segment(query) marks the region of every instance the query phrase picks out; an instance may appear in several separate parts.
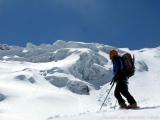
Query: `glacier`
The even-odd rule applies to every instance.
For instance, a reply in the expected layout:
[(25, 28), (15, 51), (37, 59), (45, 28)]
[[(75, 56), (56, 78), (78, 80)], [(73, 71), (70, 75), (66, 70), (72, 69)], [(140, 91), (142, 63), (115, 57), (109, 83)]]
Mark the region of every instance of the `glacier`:
[[(96, 43), (88, 43), (59, 40), (52, 44), (33, 45), (32, 43), (28, 43), (25, 47), (6, 45), (0, 44), (0, 118), (3, 120), (76, 120), (88, 120), (92, 119), (96, 120), (117, 119), (115, 120), (128, 119), (142, 119), (146, 120), (151, 119), (159, 120), (160, 105), (158, 92), (160, 89), (160, 82), (159, 78), (160, 70), (160, 47), (154, 48), (144, 48), (140, 50), (130, 50), (126, 48), (119, 48), (107, 45)], [(113, 94), (114, 90), (112, 90), (101, 112), (98, 111), (105, 97), (106, 93), (110, 87), (109, 83), (112, 79), (112, 64), (109, 58), (109, 51), (112, 49), (117, 49), (121, 54), (128, 52), (135, 56), (136, 73), (129, 81), (129, 88), (131, 92), (135, 97), (141, 109), (139, 110), (119, 110), (118, 105), (114, 108), (116, 101)]]

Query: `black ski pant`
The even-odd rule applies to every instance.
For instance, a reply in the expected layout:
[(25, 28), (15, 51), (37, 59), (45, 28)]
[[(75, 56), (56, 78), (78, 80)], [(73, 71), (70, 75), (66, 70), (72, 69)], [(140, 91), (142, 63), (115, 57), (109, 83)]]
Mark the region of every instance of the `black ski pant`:
[(123, 95), (127, 100), (130, 105), (135, 104), (133, 103), (137, 103), (136, 102), (132, 95), (129, 93), (128, 88), (128, 84), (123, 81), (119, 81), (115, 83), (117, 84), (116, 85), (114, 93), (115, 96), (118, 101), (119, 104), (125, 103), (125, 101), (122, 97), (121, 95)]

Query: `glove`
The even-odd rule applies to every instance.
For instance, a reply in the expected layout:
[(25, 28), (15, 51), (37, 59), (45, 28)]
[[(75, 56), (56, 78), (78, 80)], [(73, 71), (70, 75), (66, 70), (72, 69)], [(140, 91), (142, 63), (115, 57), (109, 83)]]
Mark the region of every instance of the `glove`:
[(118, 74), (117, 74), (113, 77), (114, 81), (118, 81), (119, 80), (121, 76)]

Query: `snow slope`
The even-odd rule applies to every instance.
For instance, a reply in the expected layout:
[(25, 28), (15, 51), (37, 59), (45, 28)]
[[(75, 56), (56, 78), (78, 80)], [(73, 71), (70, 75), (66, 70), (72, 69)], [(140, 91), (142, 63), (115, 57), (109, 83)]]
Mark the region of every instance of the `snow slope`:
[[(116, 108), (114, 108), (115, 104), (115, 101), (113, 97), (113, 90), (112, 92), (106, 106), (104, 107), (102, 111), (98, 111), (99, 109), (97, 108), (97, 112), (88, 112), (90, 113), (85, 112), (85, 113), (73, 116), (63, 116), (56, 119), (54, 120), (92, 120), (90, 119), (99, 120), (113, 120), (111, 119), (118, 120), (145, 120), (159, 120), (160, 118), (160, 114), (159, 116), (160, 110), (160, 104), (159, 100), (160, 96), (159, 92), (160, 88), (160, 82), (159, 78), (160, 70), (160, 66), (159, 62), (160, 56), (160, 48), (155, 48), (151, 49), (145, 49), (134, 51), (131, 52), (135, 54), (136, 60), (136, 69), (137, 67), (136, 75), (131, 78), (130, 77), (129, 84), (129, 89), (136, 99), (141, 109), (137, 110), (120, 110), (116, 104)], [(143, 69), (144, 71), (141, 70), (141, 67), (145, 67), (139, 63), (143, 62), (142, 61), (147, 65), (148, 69), (148, 70)], [(109, 88), (109, 85), (104, 85), (102, 89), (99, 91), (104, 92), (103, 88)]]
[(136, 99), (141, 108), (140, 110), (119, 110), (117, 105), (114, 107), (116, 101), (113, 95), (113, 89), (101, 112), (98, 111), (105, 97), (106, 93), (110, 87), (109, 83), (112, 77), (111, 69), (112, 67), (111, 63), (108, 57), (109, 50), (115, 48), (107, 45), (90, 43), (72, 42), (58, 41), (52, 45), (46, 45), (36, 46), (28, 43), (25, 48), (14, 46), (2, 46), (3, 50), (0, 50), (0, 120), (92, 120), (90, 119), (97, 120), (116, 119), (120, 120), (125, 119), (141, 119), (146, 120), (151, 119), (160, 120), (160, 104), (159, 100), (160, 96), (158, 93), (160, 84), (159, 76), (160, 72), (160, 47), (154, 48), (131, 51), (128, 49), (118, 49), (120, 53), (124, 53), (125, 50), (135, 55), (136, 61), (136, 73), (129, 81), (129, 87), (131, 92)]

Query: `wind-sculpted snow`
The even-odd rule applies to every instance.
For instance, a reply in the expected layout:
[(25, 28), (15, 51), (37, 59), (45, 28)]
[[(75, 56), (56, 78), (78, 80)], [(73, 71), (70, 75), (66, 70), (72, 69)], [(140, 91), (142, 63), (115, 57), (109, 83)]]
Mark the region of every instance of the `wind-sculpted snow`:
[(0, 102), (6, 99), (7, 98), (4, 94), (0, 93)]
[(137, 70), (141, 72), (145, 71), (149, 71), (149, 69), (147, 65), (144, 61), (137, 61), (138, 66), (137, 64), (138, 67), (136, 67), (136, 71)]
[[(67, 86), (67, 82), (70, 82), (70, 78), (67, 76), (58, 76), (54, 74), (57, 73), (62, 73), (66, 75), (70, 75), (73, 76), (73, 79), (84, 81), (91, 84), (92, 85), (97, 89), (98, 89), (103, 85), (107, 83), (112, 80), (112, 72), (111, 67), (106, 67), (110, 64), (108, 58), (108, 54), (110, 50), (114, 48), (114, 47), (106, 45), (104, 45), (96, 43), (86, 43), (69, 41), (69, 42), (59, 40), (52, 44), (43, 44), (39, 46), (28, 43), (25, 48), (21, 47), (12, 46), (11, 45), (9, 50), (5, 50), (0, 53), (0, 59), (8, 61), (19, 61), (37, 63), (41, 63), (54, 62), (55, 65), (59, 65), (60, 62), (66, 65), (68, 67), (62, 68), (64, 67), (54, 66), (50, 68), (52, 69), (42, 70), (40, 71), (43, 77), (49, 82), (53, 85), (59, 87), (65, 87)], [(138, 61), (140, 62), (137, 62), (138, 69), (136, 70), (141, 71), (148, 71), (148, 66), (142, 61)], [(30, 81), (31, 83), (35, 82), (34, 78), (24, 78), (23, 74), (16, 77), (17, 79)], [(67, 63), (73, 59), (74, 61), (75, 62)], [(123, 53), (125, 51), (119, 50), (120, 53)], [(70, 58), (68, 57), (73, 56)]]
[(86, 43), (77, 42), (73, 42), (71, 41), (67, 42), (60, 40), (56, 41), (53, 45), (54, 47), (58, 49), (65, 48), (78, 48), (76, 49), (81, 48), (87, 48), (93, 51), (98, 52), (99, 48), (98, 50), (98, 46), (100, 46), (100, 44)]
[(47, 80), (52, 84), (58, 87), (64, 87), (68, 84), (66, 83), (70, 80), (66, 77), (62, 77), (54, 76), (46, 76), (45, 79)]
[(43, 76), (46, 76), (48, 74), (52, 74), (56, 72), (60, 73), (64, 73), (66, 72), (62, 69), (57, 67), (53, 67), (55, 68), (49, 69), (45, 71), (42, 70), (41, 72)]
[[(85, 48), (90, 50), (96, 53), (98, 53), (98, 51), (102, 51), (106, 53), (108, 53), (110, 49), (111, 49), (115, 48), (110, 46), (99, 44), (89, 43), (71, 42), (67, 42), (60, 40), (59, 40), (52, 45), (47, 44), (43, 44), (39, 46), (33, 45), (32, 43), (28, 43), (25, 48), (22, 47), (10, 46), (10, 50), (9, 47), (5, 47), (1, 45), (1, 48), (5, 48), (8, 50), (2, 51), (0, 53), (0, 59), (10, 60), (16, 61), (20, 61), (35, 62), (35, 63), (40, 62), (47, 62), (61, 60), (70, 55), (71, 54), (70, 49), (74, 48), (78, 50), (78, 49)], [(6, 44), (5, 46), (7, 46)]]
[[(28, 43), (25, 48), (21, 47), (14, 46), (10, 46), (10, 50), (6, 51), (2, 51), (0, 54), (0, 59), (7, 61), (19, 61), (23, 62), (40, 63), (55, 62), (58, 66), (59, 62), (60, 62), (64, 64), (66, 63), (67, 67), (65, 69), (62, 67), (54, 66), (49, 69), (45, 70), (41, 70), (40, 72), (45, 79), (53, 85), (59, 87), (66, 87), (70, 90), (75, 93), (82, 94), (84, 90), (79, 88), (78, 89), (79, 85), (84, 84), (86, 84), (82, 82), (80, 83), (76, 82), (72, 82), (76, 80), (76, 81), (80, 80), (89, 83), (95, 87), (96, 89), (108, 82), (111, 81), (112, 76), (111, 71), (111, 69), (106, 69), (106, 65), (108, 64), (108, 59), (107, 57), (110, 50), (114, 48), (114, 47), (109, 46), (96, 43), (86, 43), (69, 41), (69, 42), (58, 40), (53, 44), (51, 45), (43, 44), (39, 46)], [(36, 83), (33, 77), (29, 78), (22, 74), (22, 75), (15, 76), (17, 80), (26, 81), (28, 81), (32, 83)], [(62, 73), (66, 75), (70, 75), (74, 77), (71, 81), (68, 76), (58, 76), (53, 73)], [(67, 62), (72, 60), (70, 59), (76, 59), (71, 64)], [(87, 88), (86, 88), (89, 93), (89, 87), (86, 83)], [(99, 53), (103, 53), (103, 55), (99, 54)], [(77, 87), (72, 87), (73, 85)], [(86, 94), (85, 90), (84, 94)], [(70, 58), (68, 57), (73, 56)], [(104, 56), (105, 53), (106, 56)]]
[(0, 53), (0, 59), (2, 60), (13, 61), (11, 60), (16, 61), (26, 61), (26, 57), (25, 59), (23, 52), (22, 54), (22, 48), (12, 47), (8, 50), (1, 50)]
[[(80, 59), (69, 69), (71, 73), (72, 74), (76, 77), (80, 78), (79, 79), (87, 81), (93, 84), (97, 87), (99, 87), (98, 82), (93, 82), (96, 81), (101, 81), (101, 83), (106, 83), (110, 81), (112, 76), (111, 71), (112, 70), (107, 70), (105, 67), (105, 66), (108, 62), (108, 60), (102, 56), (98, 54), (95, 52), (92, 51), (88, 53), (84, 53), (80, 55)], [(105, 82), (102, 82), (103, 81)]]
[(28, 77), (27, 79), (27, 76), (23, 75), (19, 75), (15, 77), (15, 79), (23, 81), (29, 81), (31, 83), (35, 83), (37, 81), (32, 77)]
[(8, 45), (4, 44), (0, 44), (0, 50), (9, 50), (10, 48)]
[[(141, 111), (137, 110), (133, 112), (132, 110), (128, 110), (126, 115), (126, 111), (117, 109), (118, 103), (115, 107), (114, 91), (112, 89), (103, 107), (102, 112), (97, 112), (105, 98), (107, 93), (111, 86), (108, 82), (112, 80), (112, 65), (109, 59), (109, 51), (115, 47), (94, 43), (68, 42), (60, 40), (51, 45), (43, 44), (38, 46), (28, 43), (25, 47), (9, 46), (9, 49), (0, 49), (0, 117), (4, 120), (50, 120), (54, 119), (59, 120), (89, 120), (114, 119), (118, 120), (130, 118), (136, 119), (140, 117), (146, 120), (151, 119), (156, 117), (159, 120), (160, 103), (159, 100), (160, 97), (157, 91), (159, 91), (160, 79), (159, 81), (160, 67), (159, 61), (160, 59), (160, 47), (150, 49), (148, 48), (140, 50), (131, 51), (126, 48), (117, 49), (121, 55), (125, 51), (135, 55), (135, 61), (136, 71), (134, 76), (129, 79), (129, 89), (137, 101), (138, 105), (142, 108)], [(121, 115), (116, 118), (117, 115)]]
[(74, 93), (80, 94), (84, 95), (82, 94), (89, 95), (89, 90), (90, 92), (88, 85), (85, 83), (81, 81), (68, 81), (66, 86), (68, 86), (66, 87)]

